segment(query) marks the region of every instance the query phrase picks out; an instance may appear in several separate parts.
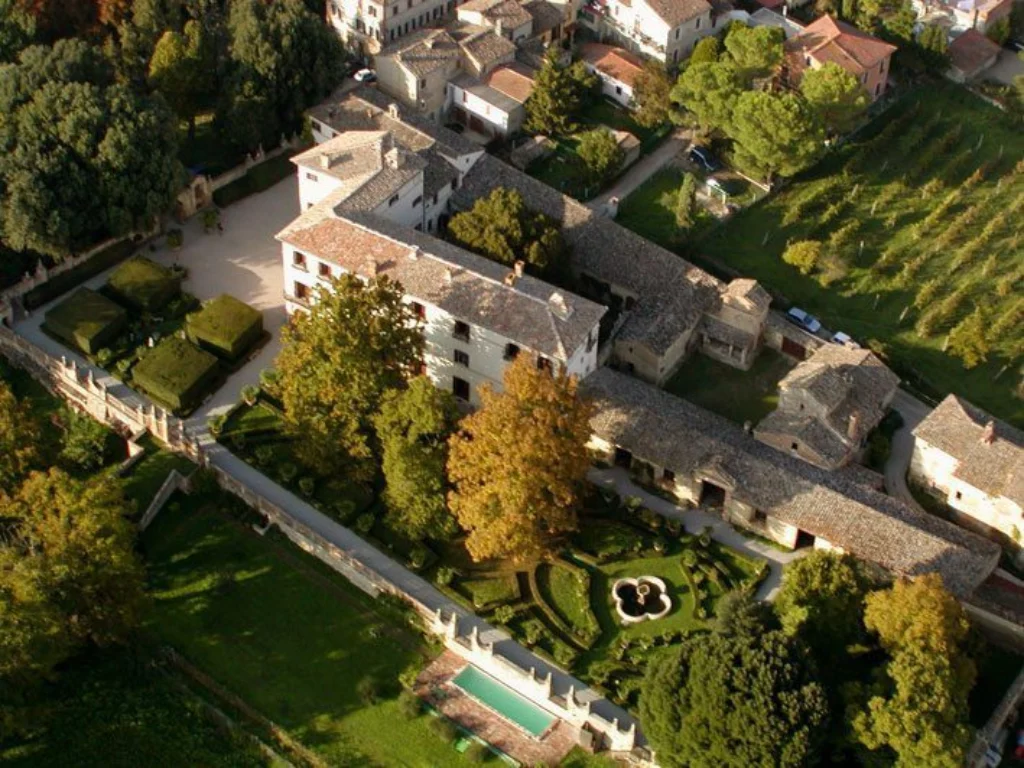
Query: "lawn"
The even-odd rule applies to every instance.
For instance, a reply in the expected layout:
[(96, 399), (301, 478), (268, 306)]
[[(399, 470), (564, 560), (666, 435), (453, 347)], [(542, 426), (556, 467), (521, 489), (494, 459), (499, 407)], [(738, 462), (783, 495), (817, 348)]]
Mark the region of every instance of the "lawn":
[(580, 122), (592, 125), (604, 125), (616, 130), (623, 130), (633, 134), (643, 144), (642, 153), (646, 154), (659, 139), (667, 135), (671, 129), (670, 124), (649, 128), (640, 125), (634, 120), (631, 112), (604, 98), (600, 98), (584, 109), (579, 118)]
[(65, 664), (58, 679), (45, 687), (35, 720), (42, 731), (29, 739), (0, 743), (0, 764), (14, 768), (46, 766), (75, 766), (79, 768), (135, 768), (139, 766), (203, 766), (207, 768), (251, 768), (273, 764), (248, 741), (228, 733), (210, 719), (195, 696), (172, 682), (167, 676), (121, 649), (85, 654)]
[[(667, 168), (660, 171), (627, 196), (620, 206), (616, 220), (619, 224), (668, 249), (679, 246), (687, 236), (677, 227), (675, 214), (679, 189), (682, 183), (683, 173), (680, 169)], [(715, 217), (702, 207), (698, 206), (697, 219), (689, 235), (707, 228), (716, 221)]]
[[(1017, 370), (1024, 339), (1020, 288), (1024, 273), (1020, 240), (1024, 216), (1024, 136), (1006, 115), (953, 84), (936, 84), (905, 99), (861, 134), (780, 192), (747, 209), (694, 244), (698, 259), (712, 267), (719, 263), (750, 277), (821, 318), (827, 327), (844, 331), (885, 354), (898, 374), (919, 392), (937, 399), (952, 391), (1018, 426), (1024, 426), (1024, 400)], [(983, 312), (988, 361), (969, 370), (945, 348), (948, 331), (977, 308)], [(827, 269), (805, 276), (780, 260), (788, 240), (820, 239), (834, 262)]]
[(741, 425), (747, 422), (756, 424), (776, 408), (778, 401), (778, 383), (796, 364), (787, 357), (774, 350), (763, 348), (749, 371), (742, 371), (701, 354), (694, 354), (665, 385), (666, 390)]
[(171, 470), (175, 469), (187, 477), (195, 468), (195, 464), (183, 456), (168, 449), (148, 434), (140, 441), (146, 451), (144, 457), (135, 464), (122, 481), (126, 497), (135, 502), (137, 514), (141, 516), (163, 484)]
[[(234, 502), (219, 497), (179, 497), (177, 512), (168, 507), (144, 534), (143, 543), (149, 567), (153, 610), (148, 629), (267, 718), (271, 719), (331, 766), (387, 765), (429, 768), (465, 764), (462, 757), (430, 731), (425, 715), (409, 721), (400, 712), (397, 700), (399, 673), (433, 654), (420, 638), (399, 622), (392, 611), (357, 590), (346, 579), (278, 537), (259, 537), (220, 508)], [(357, 694), (357, 684), (366, 677), (374, 680), (381, 695), (378, 702), (367, 705)]]

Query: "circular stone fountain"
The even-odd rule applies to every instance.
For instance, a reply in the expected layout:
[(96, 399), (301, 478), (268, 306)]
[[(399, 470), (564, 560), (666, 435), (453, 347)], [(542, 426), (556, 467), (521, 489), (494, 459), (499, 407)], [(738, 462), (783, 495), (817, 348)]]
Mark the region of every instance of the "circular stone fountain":
[(662, 618), (671, 610), (672, 605), (665, 582), (659, 578), (650, 576), (635, 578), (625, 578), (617, 580), (612, 587), (612, 593), (619, 619), (625, 624), (629, 624)]

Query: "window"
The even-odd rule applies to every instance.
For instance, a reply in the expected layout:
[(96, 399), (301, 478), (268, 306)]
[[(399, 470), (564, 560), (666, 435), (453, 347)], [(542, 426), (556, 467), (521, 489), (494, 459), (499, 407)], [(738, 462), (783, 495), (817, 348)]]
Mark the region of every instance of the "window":
[(425, 306), (418, 302), (411, 302), (410, 305), (416, 317), (420, 319), (425, 319), (426, 314), (425, 310)]
[(433, 228), (434, 220), (430, 218), (427, 222), (427, 231), (429, 232), (433, 232)]
[(675, 31), (675, 39), (678, 40), (680, 36), (680, 28), (677, 28)]
[(392, 8), (392, 15), (397, 15), (398, 13), (398, 6), (396, 5), (395, 4)]
[(470, 327), (467, 323), (460, 321), (455, 321), (452, 334), (454, 338), (464, 341), (469, 341), (470, 337)]
[(377, 16), (377, 9), (375, 6), (371, 5), (370, 7), (369, 5), (369, 14), (372, 18)]
[(413, 201), (412, 206), (415, 208), (420, 206), (422, 202), (422, 196), (417, 196)]
[(753, 518), (753, 522), (762, 526), (767, 525), (767, 514), (763, 511), (759, 510), (755, 510)]
[(392, 42), (394, 40), (396, 35), (396, 31), (395, 29), (391, 29), (390, 31), (389, 29), (389, 38)]
[(880, 94), (882, 86), (882, 85), (883, 84), (880, 83), (876, 84), (874, 95), (876, 97)]
[(433, 196), (433, 205), (437, 206), (438, 202), (438, 194), (435, 192)]
[(395, 195), (389, 199), (388, 204), (389, 207), (393, 206), (394, 204), (398, 202), (399, 198), (399, 194)]
[(592, 331), (588, 336), (587, 343), (587, 349), (586, 347), (587, 352), (592, 351), (596, 343), (596, 336)]
[(407, 0), (407, 9), (411, 9), (413, 2), (412, 4), (412, 0)]
[(695, 25), (695, 29), (700, 29), (701, 19), (698, 17), (696, 20)]
[(329, 264), (321, 261), (318, 265), (318, 276), (326, 278), (331, 276), (331, 269)]
[(797, 442), (793, 442), (792, 444), (791, 442), (791, 449), (792, 451), (796, 451), (800, 448)]
[(419, 85), (420, 89), (424, 89), (427, 87), (427, 83), (426, 79), (421, 79)]
[(957, 500), (961, 500), (962, 498), (962, 492), (960, 491), (956, 491), (955, 494), (955, 499)]
[(550, 360), (543, 356), (538, 356), (536, 366), (538, 370), (543, 371), (550, 373), (552, 372), (552, 364)]
[(615, 90), (617, 95), (621, 96), (622, 94), (622, 90), (621, 86), (616, 86)]
[(452, 390), (455, 397), (466, 402), (470, 400), (470, 383), (458, 377), (453, 377)]
[(293, 254), (293, 265), (298, 268), (303, 269), (307, 269), (307, 262), (306, 257), (302, 252), (295, 251)]
[(462, 91), (462, 100), (464, 103), (468, 101), (468, 96), (466, 91)]
[(318, 182), (318, 178), (317, 174), (311, 172), (307, 172), (305, 175), (306, 179), (314, 182)]
[(469, 367), (469, 354), (461, 350), (454, 350), (454, 362), (458, 365)]
[(515, 343), (507, 343), (503, 354), (504, 360), (509, 361), (513, 360), (520, 354), (520, 349)]
[(302, 301), (308, 299), (309, 293), (309, 287), (303, 283), (296, 281), (294, 284), (294, 297)]
[(673, 484), (675, 481), (675, 473), (671, 470), (665, 469), (663, 471), (662, 480), (667, 484)]

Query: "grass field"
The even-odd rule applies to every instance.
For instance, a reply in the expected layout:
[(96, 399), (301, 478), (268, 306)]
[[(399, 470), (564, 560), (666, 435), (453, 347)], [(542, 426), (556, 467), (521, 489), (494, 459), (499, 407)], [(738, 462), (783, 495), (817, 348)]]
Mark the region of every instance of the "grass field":
[[(1024, 425), (1024, 389), (1018, 368), (1024, 347), (1024, 245), (1024, 134), (1002, 113), (957, 86), (936, 83), (905, 99), (861, 134), (778, 194), (737, 214), (733, 220), (691, 244), (696, 257), (714, 261), (761, 281), (765, 286), (821, 318), (828, 327), (846, 331), (863, 344), (875, 339), (899, 375), (920, 391), (937, 398), (953, 391), (1018, 426)], [(944, 348), (949, 330), (978, 307), (983, 312), (989, 361), (970, 370)], [(788, 240), (821, 240), (831, 264), (806, 277), (780, 259)]]
[(101, 653), (87, 653), (65, 664), (58, 679), (45, 687), (36, 721), (43, 724), (42, 732), (28, 739), (0, 744), (0, 764), (13, 768), (38, 768), (42, 766), (74, 766), (78, 768), (118, 768), (196, 766), (207, 768), (252, 768), (275, 765), (247, 741), (220, 728), (205, 713), (195, 696), (179, 687), (159, 671), (133, 658), (127, 650), (113, 650)]
[[(684, 175), (681, 170), (669, 168), (660, 171), (631, 193), (621, 204), (616, 222), (669, 249), (679, 245), (685, 237), (676, 225), (676, 212), (678, 192)], [(704, 207), (698, 207), (696, 221), (690, 233), (701, 232), (717, 220)]]
[(137, 514), (141, 516), (156, 494), (172, 469), (176, 469), (182, 474), (188, 476), (197, 466), (183, 456), (177, 454), (163, 446), (151, 436), (147, 435), (141, 441), (146, 450), (144, 457), (135, 464), (124, 478), (123, 485), (126, 497), (135, 502)]
[[(400, 714), (397, 698), (399, 673), (431, 652), (418, 636), (399, 624), (391, 612), (364, 595), (339, 575), (286, 542), (260, 537), (216, 508), (220, 502), (182, 496), (177, 514), (166, 508), (144, 535), (154, 608), (150, 629), (194, 664), (288, 732), (325, 761), (334, 766), (406, 766), (413, 768), (463, 765), (465, 760), (429, 730), (427, 716), (408, 720)], [(356, 687), (364, 677), (375, 680), (382, 699), (369, 706), (358, 697)]]
[(756, 424), (776, 408), (778, 401), (778, 383), (795, 365), (790, 359), (770, 349), (762, 349), (750, 370), (742, 371), (702, 355), (694, 355), (665, 386), (668, 391), (735, 422), (741, 424), (747, 421)]

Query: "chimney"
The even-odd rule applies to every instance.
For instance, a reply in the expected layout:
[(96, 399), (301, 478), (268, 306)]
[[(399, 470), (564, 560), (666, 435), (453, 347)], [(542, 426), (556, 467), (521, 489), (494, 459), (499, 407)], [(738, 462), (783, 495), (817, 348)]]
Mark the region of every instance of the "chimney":
[(508, 272), (504, 279), (504, 285), (511, 287), (514, 286), (517, 278), (516, 272)]
[(782, 14), (784, 18), (788, 17), (788, 6), (787, 4), (783, 4), (782, 9)]
[(849, 416), (847, 435), (850, 440), (857, 440), (860, 417), (859, 411), (855, 411)]
[(609, 199), (605, 205), (605, 215), (609, 218), (614, 220), (617, 217), (620, 200), (618, 197), (613, 197)]
[(400, 168), (402, 164), (402, 158), (399, 150), (396, 146), (385, 152), (384, 156), (385, 164), (391, 169), (396, 170)]
[(995, 422), (991, 420), (987, 422), (987, 423), (983, 431), (980, 442), (985, 445), (991, 445), (995, 439)]
[(522, 260), (516, 260), (514, 263), (514, 275), (518, 278), (523, 277), (524, 273), (525, 266), (525, 262)]
[(420, 254), (421, 250), (419, 246), (413, 246), (410, 250), (408, 255), (410, 260), (414, 261), (418, 259)]
[(449, 267), (445, 271), (445, 283), (449, 285), (453, 283), (453, 272)]
[(379, 265), (375, 260), (371, 259), (367, 259), (364, 263), (364, 271), (371, 277), (375, 277), (378, 273), (379, 269)]
[(331, 165), (331, 157), (328, 153), (324, 153), (319, 156), (320, 167), (324, 169), (329, 169)]
[(563, 294), (557, 291), (551, 294), (548, 300), (548, 305), (551, 311), (558, 317), (563, 320), (567, 320), (572, 314), (572, 308), (568, 304)]
[(394, 102), (388, 104), (388, 113), (391, 118), (396, 119), (400, 119), (400, 113), (398, 104)]

